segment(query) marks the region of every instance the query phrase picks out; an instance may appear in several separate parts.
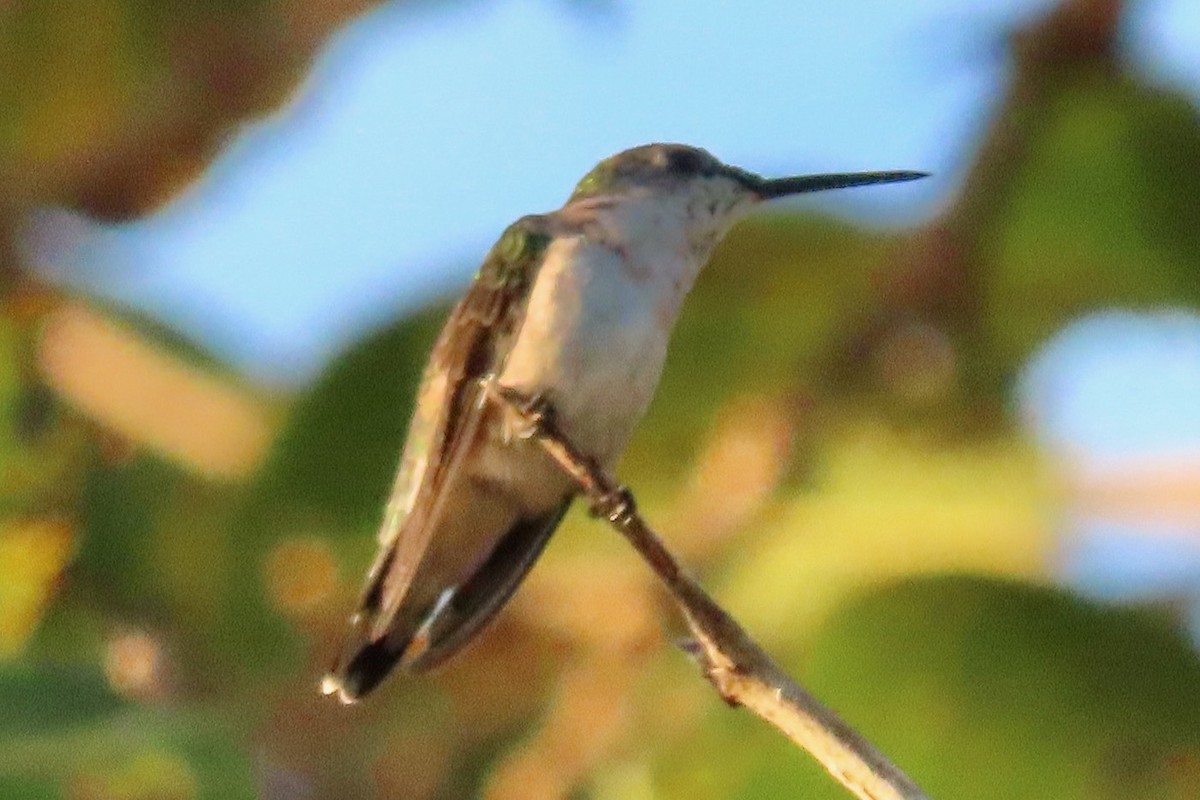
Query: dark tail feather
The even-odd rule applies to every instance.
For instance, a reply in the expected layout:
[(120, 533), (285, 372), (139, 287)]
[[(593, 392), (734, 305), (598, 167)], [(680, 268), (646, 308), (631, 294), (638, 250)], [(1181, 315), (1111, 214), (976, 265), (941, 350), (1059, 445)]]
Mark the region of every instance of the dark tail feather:
[(476, 571), (456, 589), (448, 601), (426, 620), (415, 637), (404, 665), (407, 670), (419, 672), (434, 668), (460, 650), (488, 623), (510, 598), (542, 551), (551, 535), (555, 531), (571, 502), (569, 496), (556, 508), (543, 516), (522, 519), (510, 529)]
[[(321, 682), (324, 694), (337, 694), (343, 703), (353, 703), (370, 692), (397, 666), (412, 672), (424, 671), (437, 666), (467, 644), (508, 600), (539, 555), (570, 504), (570, 498), (566, 498), (561, 505), (543, 516), (519, 520), (499, 541), (477, 570), (458, 587), (449, 587), (437, 601), (414, 616), (401, 604), (388, 633), (375, 641), (367, 634), (372, 626), (364, 622), (358, 624), (346, 656)], [(370, 619), (372, 591), (368, 591), (362, 613)]]
[(335, 665), (322, 681), (322, 692), (327, 695), (336, 694), (343, 704), (352, 704), (373, 690), (391, 671), (404, 655), (409, 643), (409, 638), (397, 641), (390, 635), (376, 641), (360, 640), (358, 645), (348, 649), (346, 657)]

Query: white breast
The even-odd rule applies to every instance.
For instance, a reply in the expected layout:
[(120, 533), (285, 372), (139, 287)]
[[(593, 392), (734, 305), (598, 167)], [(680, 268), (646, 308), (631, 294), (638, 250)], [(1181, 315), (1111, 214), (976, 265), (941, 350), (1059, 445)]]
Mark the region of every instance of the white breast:
[(651, 268), (634, 269), (611, 247), (581, 237), (557, 239), (550, 245), (530, 296), (525, 319), (500, 377), (503, 384), (531, 392), (544, 392), (553, 403), (564, 431), (580, 446), (608, 465), (617, 459), (652, 398), (662, 370), (670, 332), (683, 292), (663, 277), (680, 272), (669, 264), (656, 264)]

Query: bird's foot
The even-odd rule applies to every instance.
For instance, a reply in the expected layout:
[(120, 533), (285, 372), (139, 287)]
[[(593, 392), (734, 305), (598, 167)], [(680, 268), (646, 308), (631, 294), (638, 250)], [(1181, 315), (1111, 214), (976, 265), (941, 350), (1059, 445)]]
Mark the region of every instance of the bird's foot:
[(522, 417), (521, 425), (514, 431), (517, 438), (524, 440), (537, 438), (548, 432), (553, 425), (554, 413), (553, 407), (545, 394), (540, 392), (525, 397), (517, 406)]
[(544, 436), (553, 426), (553, 407), (545, 394), (541, 392), (526, 394), (516, 389), (502, 385), (493, 378), (484, 383), (484, 391), (503, 401), (508, 406), (504, 428), (504, 437), (506, 441), (524, 441)]

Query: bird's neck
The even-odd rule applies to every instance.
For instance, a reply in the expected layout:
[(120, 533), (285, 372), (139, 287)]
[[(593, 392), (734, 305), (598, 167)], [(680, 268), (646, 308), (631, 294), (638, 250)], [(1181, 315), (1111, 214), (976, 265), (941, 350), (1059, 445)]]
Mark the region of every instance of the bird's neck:
[(628, 264), (632, 279), (666, 289), (682, 298), (690, 289), (718, 243), (735, 218), (715, 220), (705, 215), (705, 210), (682, 198), (635, 194), (616, 197), (597, 197), (579, 210), (590, 218), (592, 235), (619, 253)]

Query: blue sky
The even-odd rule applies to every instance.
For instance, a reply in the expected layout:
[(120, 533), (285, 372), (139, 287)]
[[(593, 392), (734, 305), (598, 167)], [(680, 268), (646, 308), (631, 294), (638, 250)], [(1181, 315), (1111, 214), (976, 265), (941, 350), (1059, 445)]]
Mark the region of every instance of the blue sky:
[[(927, 215), (952, 187), (1006, 74), (999, 32), (1050, 5), (1049, 0), (845, 0), (839, 3), (758, 1), (668, 3), (568, 3), (557, 0), (452, 1), (386, 5), (351, 24), (331, 40), (294, 102), (270, 119), (244, 130), (194, 189), (148, 220), (105, 230), (83, 225), (75, 244), (83, 265), (66, 263), (63, 275), (171, 319), (174, 323), (258, 378), (291, 385), (308, 379), (346, 342), (401, 310), (462, 284), (499, 230), (521, 214), (555, 208), (580, 176), (599, 158), (634, 144), (663, 139), (701, 144), (727, 160), (765, 173), (919, 167), (937, 175), (923, 184), (825, 195), (810, 201), (841, 211), (912, 223)], [(1200, 9), (1190, 0), (1140, 2), (1130, 46), (1149, 72), (1200, 88)]]
[(386, 6), (356, 21), (332, 40), (293, 104), (239, 136), (196, 188), (151, 219), (109, 230), (83, 232), (80, 251), (101, 263), (83, 272), (100, 290), (161, 313), (247, 370), (266, 379), (293, 382), (310, 377), (349, 337), (442, 289), (460, 284), (504, 225), (524, 213), (557, 207), (583, 172), (604, 155), (647, 141), (672, 140), (705, 145), (723, 158), (763, 172), (920, 167), (939, 173), (936, 183), (827, 196), (819, 202), (854, 204), (919, 218), (948, 187), (1002, 78), (1004, 63), (979, 45), (1019, 8), (1036, 9), (1042, 2), (920, 3), (856, 0), (835, 4), (765, 1), (689, 3), (623, 3), (610, 13), (580, 18), (557, 0), (450, 1)]

